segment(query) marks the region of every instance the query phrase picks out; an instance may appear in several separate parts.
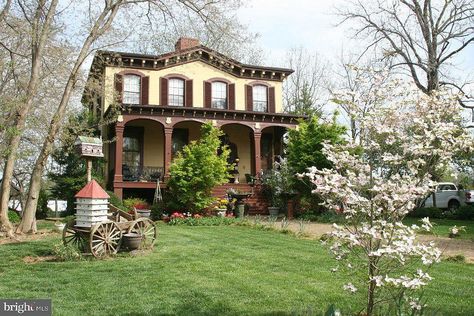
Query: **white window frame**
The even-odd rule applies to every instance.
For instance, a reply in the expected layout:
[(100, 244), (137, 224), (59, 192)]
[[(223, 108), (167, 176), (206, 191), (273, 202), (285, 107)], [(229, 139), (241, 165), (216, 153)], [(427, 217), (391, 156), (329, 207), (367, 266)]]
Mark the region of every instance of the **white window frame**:
[(128, 74), (123, 76), (123, 103), (126, 104), (140, 104), (141, 94), (141, 76), (133, 74)]
[(172, 106), (176, 106), (183, 107), (185, 103), (185, 80), (184, 80), (180, 78), (172, 78), (168, 79), (168, 105)]
[(267, 86), (258, 84), (259, 85), (256, 85), (252, 86), (252, 107), (253, 111), (258, 112), (268, 112), (268, 88)]
[(227, 109), (228, 107), (228, 84), (224, 82), (220, 81), (215, 81), (211, 83), (211, 106), (212, 108), (223, 109)]

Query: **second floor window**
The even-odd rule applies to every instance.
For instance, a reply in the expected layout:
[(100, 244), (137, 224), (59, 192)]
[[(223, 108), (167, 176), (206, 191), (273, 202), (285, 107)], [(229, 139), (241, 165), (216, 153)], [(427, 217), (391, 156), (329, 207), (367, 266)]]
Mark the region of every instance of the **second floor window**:
[(141, 84), (141, 80), (140, 76), (134, 75), (125, 75), (123, 78), (123, 103), (128, 104), (140, 104), (140, 93), (141, 89), (140, 84)]
[(268, 99), (267, 94), (267, 87), (262, 85), (255, 85), (252, 92), (253, 96), (253, 111), (262, 112), (267, 112)]
[(227, 84), (223, 82), (213, 82), (212, 85), (212, 98), (211, 105), (212, 103), (212, 108), (223, 109), (227, 109)]
[(184, 106), (184, 80), (180, 79), (169, 79), (168, 98), (168, 105), (173, 106)]

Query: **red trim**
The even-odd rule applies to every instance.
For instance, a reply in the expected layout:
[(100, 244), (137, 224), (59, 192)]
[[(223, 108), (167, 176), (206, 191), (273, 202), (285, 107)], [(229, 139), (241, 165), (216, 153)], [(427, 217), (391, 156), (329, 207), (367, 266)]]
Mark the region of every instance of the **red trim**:
[(204, 81), (209, 82), (222, 82), (228, 84), (234, 83), (232, 82), (231, 81), (224, 78), (218, 77), (213, 77), (215, 78), (211, 78), (207, 80)]
[(185, 80), (184, 102), (184, 106), (188, 107), (192, 107), (193, 105), (193, 80)]
[[(118, 182), (114, 183), (114, 188), (135, 188), (152, 189), (156, 189), (157, 184), (155, 183), (157, 182), (140, 182), (128, 181), (124, 181), (122, 182)], [(161, 189), (166, 188), (166, 183), (161, 183), (160, 181), (160, 185)]]
[(164, 78), (169, 79), (178, 78), (176, 79), (181, 79), (187, 81), (185, 80), (189, 80), (192, 79), (184, 75), (176, 73), (170, 73), (172, 74), (168, 74), (164, 76), (162, 77)]
[(131, 75), (129, 74), (137, 75), (141, 77), (145, 77), (146, 75), (143, 73), (137, 70), (129, 69), (131, 70), (126, 69), (128, 70), (124, 70), (116, 74), (123, 75)]
[(246, 84), (249, 85), (253, 87), (253, 86), (260, 85), (266, 86), (267, 88), (274, 87), (266, 82), (257, 80), (255, 81), (253, 81), (249, 83)]
[(163, 106), (168, 106), (168, 79), (163, 77), (160, 77), (160, 104)]
[(203, 103), (203, 107), (206, 108), (212, 108), (212, 86), (211, 82), (205, 81), (204, 80), (203, 87), (203, 96), (204, 98)]

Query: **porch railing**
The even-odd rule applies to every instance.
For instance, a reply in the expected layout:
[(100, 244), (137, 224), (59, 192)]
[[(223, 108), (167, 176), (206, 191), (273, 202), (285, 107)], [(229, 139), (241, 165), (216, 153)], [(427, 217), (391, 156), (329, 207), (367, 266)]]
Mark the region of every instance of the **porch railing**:
[(124, 181), (137, 181), (156, 182), (159, 178), (162, 182), (164, 178), (164, 167), (140, 166), (133, 166), (123, 165), (122, 172)]

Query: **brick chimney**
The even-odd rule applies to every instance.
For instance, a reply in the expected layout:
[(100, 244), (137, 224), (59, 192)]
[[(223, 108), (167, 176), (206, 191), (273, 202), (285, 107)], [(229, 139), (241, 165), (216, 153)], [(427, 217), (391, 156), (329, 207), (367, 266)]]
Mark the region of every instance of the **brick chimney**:
[(179, 38), (175, 45), (175, 51), (181, 51), (190, 48), (195, 47), (200, 45), (200, 43), (198, 39), (182, 37), (180, 38)]

